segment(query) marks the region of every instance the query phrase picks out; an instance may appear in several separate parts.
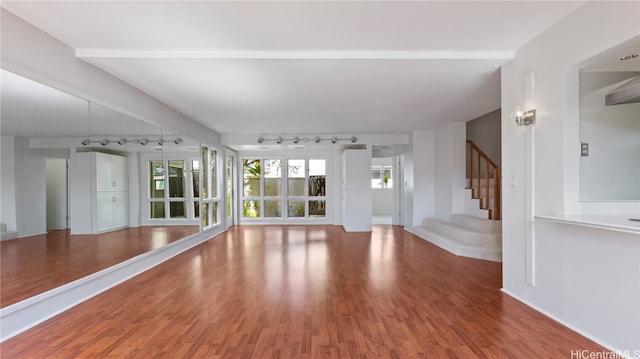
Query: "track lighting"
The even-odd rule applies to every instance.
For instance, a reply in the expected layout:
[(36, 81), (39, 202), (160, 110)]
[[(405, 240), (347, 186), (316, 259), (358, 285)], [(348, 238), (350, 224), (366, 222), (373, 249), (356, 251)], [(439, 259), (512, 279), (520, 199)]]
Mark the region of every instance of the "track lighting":
[(127, 139), (123, 138), (120, 139), (116, 142), (120, 145), (123, 145), (127, 143), (128, 142)]
[(100, 145), (105, 146), (108, 144), (109, 144), (110, 141), (106, 138), (105, 138), (100, 141)]
[(82, 141), (82, 145), (86, 145), (85, 146), (90, 144), (91, 143), (90, 139), (85, 139)]
[(317, 144), (321, 143), (323, 141), (329, 141), (334, 144), (340, 141), (349, 141), (352, 143), (358, 142), (358, 137), (354, 136), (344, 138), (340, 138), (336, 136), (329, 138), (323, 138), (319, 136), (295, 136), (287, 138), (280, 136), (276, 138), (266, 138), (262, 136), (257, 138), (257, 143), (261, 144), (265, 142), (273, 141), (277, 144), (281, 144), (284, 142), (290, 141), (294, 144), (299, 144), (300, 142), (307, 143), (312, 141)]
[(139, 140), (140, 145), (144, 145), (143, 146), (148, 144), (148, 139), (144, 138)]
[(179, 144), (183, 142), (182, 138), (179, 137), (175, 139), (174, 142), (175, 144)]
[[(81, 142), (82, 145), (87, 146), (93, 143), (98, 143), (103, 146), (106, 146), (112, 143), (116, 143), (119, 145), (124, 145), (128, 143), (136, 143), (144, 146), (148, 144), (150, 140), (145, 138), (139, 138), (129, 139), (122, 137), (123, 138), (113, 139), (105, 138), (98, 140), (92, 140), (89, 138), (83, 139)], [(178, 145), (184, 142), (184, 141), (180, 136), (172, 140), (165, 140), (161, 138), (157, 140), (151, 140), (152, 142), (156, 143), (161, 146), (166, 143), (171, 142)]]

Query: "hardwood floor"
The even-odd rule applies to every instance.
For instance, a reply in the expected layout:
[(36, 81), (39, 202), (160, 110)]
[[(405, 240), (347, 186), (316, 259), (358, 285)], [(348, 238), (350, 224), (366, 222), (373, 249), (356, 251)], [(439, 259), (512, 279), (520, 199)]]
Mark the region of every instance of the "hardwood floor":
[(571, 350), (603, 351), (601, 347), (544, 316), (501, 292), (501, 264), (454, 256), (396, 227), (375, 225), (373, 233), (346, 233), (337, 226), (240, 226), (228, 231), (2, 344), (0, 350), (4, 358), (285, 358), (571, 358)]
[(7, 306), (94, 273), (151, 250), (198, 232), (198, 226), (158, 226), (156, 227), (140, 227), (124, 229), (96, 235), (70, 235), (68, 230), (52, 231), (46, 234), (5, 241), (0, 242), (0, 286), (2, 290), (0, 294), (0, 307)]

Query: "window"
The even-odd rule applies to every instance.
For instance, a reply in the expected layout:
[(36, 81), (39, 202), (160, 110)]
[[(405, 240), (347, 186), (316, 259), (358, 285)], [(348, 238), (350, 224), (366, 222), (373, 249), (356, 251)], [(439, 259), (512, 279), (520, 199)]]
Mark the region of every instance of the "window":
[(326, 218), (326, 159), (318, 159), (294, 158), (289, 159), (279, 158), (246, 158), (242, 160), (243, 166), (243, 218), (247, 219), (260, 218), (269, 219)]
[(372, 166), (371, 187), (374, 188), (393, 188), (392, 171), (392, 166)]
[(148, 210), (149, 220), (192, 220), (199, 217), (199, 160), (192, 158), (181, 158), (177, 156), (172, 159), (162, 160), (152, 158), (142, 163), (147, 163), (148, 183)]

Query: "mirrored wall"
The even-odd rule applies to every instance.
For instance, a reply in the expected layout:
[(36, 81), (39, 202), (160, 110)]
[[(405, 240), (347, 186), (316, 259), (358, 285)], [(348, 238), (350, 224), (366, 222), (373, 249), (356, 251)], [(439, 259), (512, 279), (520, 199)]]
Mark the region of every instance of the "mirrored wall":
[[(217, 179), (217, 150), (177, 133), (144, 122), (99, 104), (88, 101), (12, 73), (2, 69), (2, 120), (0, 130), (2, 137), (2, 221), (7, 232), (15, 233), (19, 240), (2, 240), (3, 258), (2, 278), (3, 290), (1, 306), (6, 306), (34, 295), (33, 291), (46, 291), (140, 254), (192, 235), (219, 222), (218, 205), (221, 191)], [(5, 259), (4, 255), (15, 254), (21, 251), (32, 254), (30, 261), (23, 266)], [(19, 290), (3, 284), (16, 279), (22, 283)], [(64, 256), (57, 265), (46, 264), (51, 256)], [(92, 254), (94, 258), (82, 258), (81, 251)]]
[(640, 201), (640, 37), (636, 37), (600, 54), (585, 62), (581, 67), (579, 75), (580, 139), (580, 200), (584, 202)]

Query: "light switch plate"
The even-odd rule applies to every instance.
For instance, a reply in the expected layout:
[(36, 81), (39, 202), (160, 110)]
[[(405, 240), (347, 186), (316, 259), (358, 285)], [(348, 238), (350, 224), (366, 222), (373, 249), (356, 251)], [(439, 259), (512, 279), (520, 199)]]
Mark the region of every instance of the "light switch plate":
[(582, 142), (584, 143), (581, 143), (581, 156), (589, 156), (589, 145), (590, 144)]

